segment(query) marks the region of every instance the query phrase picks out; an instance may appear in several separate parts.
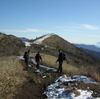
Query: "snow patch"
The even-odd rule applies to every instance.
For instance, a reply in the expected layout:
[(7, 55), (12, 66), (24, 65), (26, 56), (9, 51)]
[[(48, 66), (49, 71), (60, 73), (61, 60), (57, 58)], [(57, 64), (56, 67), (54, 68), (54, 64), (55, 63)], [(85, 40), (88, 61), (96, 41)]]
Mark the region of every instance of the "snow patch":
[[(93, 92), (92, 91), (82, 90), (77, 89), (77, 90), (79, 93), (79, 94), (77, 97), (76, 94), (70, 92), (70, 94), (67, 90), (66, 92), (67, 88), (65, 86), (64, 88), (64, 84), (62, 88), (62, 84), (57, 82), (53, 84), (52, 84), (49, 86), (48, 87), (46, 92), (43, 93), (47, 95), (45, 96), (49, 97), (46, 99), (92, 99), (93, 98), (92, 95)], [(59, 88), (58, 89), (58, 87), (59, 87)], [(60, 89), (60, 87), (61, 87), (61, 88)]]
[(71, 77), (68, 77), (65, 75), (61, 76), (54, 82), (58, 82), (58, 81), (62, 82), (66, 82), (73, 81), (73, 82), (78, 81), (85, 83), (90, 83), (100, 85), (100, 82), (96, 82), (95, 80), (89, 77), (82, 75), (75, 75)]
[[(47, 70), (58, 71), (56, 69), (51, 67), (45, 66), (40, 64), (39, 66), (42, 68), (46, 69)], [(35, 60), (34, 59), (30, 59), (31, 62), (36, 65), (37, 64)], [(23, 56), (17, 56), (19, 59), (24, 60)], [(30, 65), (29, 67), (31, 67)]]
[(41, 44), (43, 41), (44, 40), (52, 36), (53, 34), (54, 36), (53, 32), (52, 34), (48, 34), (41, 38), (36, 40), (36, 41), (33, 42), (36, 44)]
[(35, 73), (43, 74), (45, 72), (43, 72), (38, 69), (38, 70), (35, 71)]
[[(72, 77), (68, 77), (65, 75), (61, 76), (55, 81), (56, 82), (48, 86), (45, 92), (44, 93), (47, 97), (47, 99), (100, 99), (100, 97), (96, 98), (95, 98), (92, 96), (93, 92), (94, 91), (92, 91), (77, 89), (78, 84), (77, 83), (76, 85), (77, 81), (81, 81), (85, 83), (93, 83), (96, 81), (91, 78), (85, 77), (87, 76), (76, 75)], [(76, 92), (79, 94), (74, 93)]]
[(77, 80), (70, 78), (72, 77), (68, 77), (65, 75), (61, 76), (54, 82), (59, 82), (57, 81), (64, 82), (75, 81)]
[(86, 76), (76, 75), (72, 77), (74, 78), (72, 79), (76, 79), (74, 80), (80, 81), (86, 83), (96, 83), (96, 81), (95, 80), (91, 78)]
[(25, 42), (25, 46), (27, 47), (32, 45), (31, 44), (30, 42)]
[(81, 94), (79, 96), (75, 97), (75, 94), (72, 94), (72, 99), (93, 99), (92, 94), (93, 92), (92, 91), (82, 90), (76, 90)]
[(48, 76), (44, 76), (41, 78), (46, 78)]
[(24, 60), (23, 56), (17, 56), (19, 59)]
[[(42, 65), (38, 65), (42, 68), (43, 68), (47, 70), (57, 71), (57, 70), (51, 67), (46, 66)], [(34, 59), (31, 59), (32, 63), (36, 65), (36, 63)]]

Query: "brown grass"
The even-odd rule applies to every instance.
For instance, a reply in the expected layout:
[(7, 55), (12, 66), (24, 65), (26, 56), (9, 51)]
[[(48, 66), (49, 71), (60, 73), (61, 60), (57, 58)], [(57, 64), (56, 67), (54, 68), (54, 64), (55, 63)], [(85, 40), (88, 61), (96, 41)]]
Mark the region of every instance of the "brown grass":
[(35, 65), (33, 68), (29, 68), (29, 70), (27, 71), (22, 70), (25, 68), (23, 66), (25, 65), (23, 61), (22, 61), (16, 57), (14, 56), (10, 56), (12, 57), (0, 57), (0, 99), (44, 99), (43, 92), (45, 87), (49, 84), (53, 82), (58, 75), (59, 77), (59, 75), (52, 73), (48, 73), (46, 74), (46, 78), (42, 78), (42, 75), (39, 75), (33, 72), (36, 70), (34, 69)]
[[(43, 57), (43, 64), (47, 65), (48, 66), (55, 67), (53, 68), (58, 68), (58, 63), (56, 63), (57, 57), (49, 55), (42, 55)], [(69, 64), (65, 61), (64, 60), (63, 67), (63, 71), (67, 73), (74, 73), (72, 72), (77, 73), (78, 69), (78, 68)], [(74, 71), (73, 72), (73, 70), (74, 70)]]
[(93, 93), (92, 96), (95, 97), (100, 97), (100, 86), (99, 88), (100, 85), (92, 84), (87, 84), (80, 82), (78, 84), (78, 89), (86, 90), (91, 91), (92, 89)]
[[(0, 57), (0, 99), (44, 99), (43, 95), (42, 94), (45, 87), (49, 84), (53, 82), (56, 78), (60, 76), (56, 73), (46, 73), (46, 78), (42, 78), (42, 76), (40, 75), (38, 75), (33, 72), (34, 70), (34, 66), (27, 71), (23, 71), (23, 67), (24, 65), (23, 61), (19, 60), (17, 57), (13, 56), (9, 57)], [(94, 73), (91, 74), (93, 75), (89, 75), (89, 70), (92, 72), (93, 72), (93, 67), (91, 70), (89, 69), (91, 68), (85, 68), (83, 67), (79, 68), (75, 66), (68, 64), (65, 62), (64, 61), (63, 68), (64, 73), (69, 74), (67, 75), (81, 74), (88, 75), (98, 79), (98, 81), (100, 81), (100, 77), (99, 73), (98, 75), (95, 68), (94, 70)], [(43, 64), (52, 67), (56, 68), (58, 67), (58, 63), (57, 65), (56, 60), (57, 58), (53, 56), (42, 54), (43, 62)], [(30, 57), (35, 56), (36, 53), (34, 53), (30, 55), (32, 56)]]
[[(94, 78), (95, 80), (100, 81), (100, 73), (98, 72), (96, 71), (98, 71), (98, 67), (94, 66), (95, 67), (91, 66), (86, 66), (88, 67), (84, 66), (86, 67), (82, 66), (79, 66), (81, 67), (72, 65), (71, 64), (66, 62), (67, 61), (64, 61), (63, 66), (63, 72), (66, 73), (70, 75), (80, 74), (89, 76)], [(44, 64), (44, 65), (56, 68), (58, 68), (58, 63), (56, 63), (57, 57), (45, 54), (41, 54), (42, 56), (43, 61), (42, 64)], [(35, 56), (36, 53), (32, 53), (34, 54), (31, 54), (31, 56)]]
[(25, 75), (27, 74), (24, 72), (23, 71), (23, 67), (20, 63), (19, 59), (16, 59), (18, 58), (11, 56), (13, 57), (0, 57), (0, 99), (13, 99), (10, 97), (14, 97), (13, 96), (16, 91), (16, 87), (21, 86), (19, 85), (23, 84), (24, 81), (26, 81)]

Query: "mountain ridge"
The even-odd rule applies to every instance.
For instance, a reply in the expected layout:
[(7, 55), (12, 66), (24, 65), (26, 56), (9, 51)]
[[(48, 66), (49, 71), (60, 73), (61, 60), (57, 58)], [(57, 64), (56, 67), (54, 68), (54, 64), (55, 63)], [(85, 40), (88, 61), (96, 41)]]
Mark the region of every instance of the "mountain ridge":
[[(34, 40), (30, 43), (33, 45), (29, 48), (31, 49), (35, 49), (33, 50), (38, 51), (49, 54), (56, 56), (58, 55), (58, 50), (60, 49), (69, 57), (69, 61), (73, 64), (76, 63), (74, 64), (83, 65), (81, 64), (87, 65), (85, 64), (89, 65), (92, 64), (90, 65), (95, 65), (97, 63), (95, 58), (91, 56), (91, 55), (87, 53), (83, 50), (77, 47), (73, 44), (67, 41), (61, 37), (56, 34), (53, 34), (53, 35), (46, 37), (48, 38), (43, 39), (41, 43), (38, 44), (34, 43), (36, 41)], [(39, 40), (45, 36), (45, 35), (43, 36), (38, 39), (35, 40)]]
[(22, 50), (24, 50), (25, 46), (25, 44), (17, 37), (13, 35), (7, 35), (3, 33), (0, 33), (0, 56), (8, 56), (15, 55), (19, 55)]

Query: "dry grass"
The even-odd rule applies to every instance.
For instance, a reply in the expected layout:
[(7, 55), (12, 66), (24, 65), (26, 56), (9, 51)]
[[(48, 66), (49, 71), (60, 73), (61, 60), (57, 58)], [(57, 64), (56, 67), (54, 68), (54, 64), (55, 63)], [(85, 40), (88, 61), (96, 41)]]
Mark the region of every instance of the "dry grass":
[(100, 73), (99, 73), (93, 72), (95, 73), (92, 73), (91, 77), (97, 79), (95, 80), (100, 81)]
[(12, 98), (16, 92), (16, 87), (17, 87), (23, 84), (26, 80), (25, 75), (26, 77), (26, 73), (24, 72), (23, 71), (23, 67), (20, 62), (18, 58), (17, 60), (17, 58), (12, 56), (13, 57), (0, 57), (0, 99), (12, 99)]
[[(33, 74), (34, 68), (30, 68), (28, 72), (27, 71), (23, 71), (23, 66), (24, 66), (23, 62), (18, 59), (17, 57), (12, 56), (10, 57), (0, 57), (0, 99), (44, 99), (43, 94), (42, 96), (43, 90), (43, 88), (54, 81), (59, 75), (56, 73), (46, 73), (47, 78), (43, 79), (41, 75), (38, 75), (34, 73)], [(89, 68), (85, 68), (83, 67), (79, 68), (75, 66), (73, 66), (64, 62), (63, 66), (63, 70), (66, 74), (70, 75), (79, 74), (85, 74), (89, 75)], [(56, 68), (58, 67), (58, 63), (57, 65), (56, 60), (57, 58), (53, 56), (42, 54), (43, 62), (44, 65), (50, 66)], [(94, 71), (91, 76), (98, 79), (100, 82), (100, 76)], [(35, 56), (36, 53), (34, 53), (30, 55), (33, 56)], [(92, 69), (91, 71), (93, 71)]]
[(52, 73), (48, 73), (46, 74), (47, 78), (45, 79), (42, 78), (42, 75), (39, 75), (33, 72), (34, 70), (35, 72), (34, 68), (29, 68), (29, 70), (28, 71), (24, 71), (23, 68), (24, 68), (23, 66), (25, 65), (23, 61), (22, 61), (16, 57), (14, 56), (10, 56), (12, 57), (0, 57), (0, 99), (44, 99), (43, 92), (45, 87), (49, 84), (53, 82), (58, 75), (59, 77), (59, 75)]
[[(53, 68), (58, 68), (58, 63), (56, 63), (57, 57), (49, 55), (42, 55), (43, 57), (43, 64), (47, 65), (48, 66), (55, 67)], [(63, 67), (63, 71), (67, 73), (74, 73), (72, 72), (77, 73), (78, 72), (78, 68), (69, 64), (65, 61), (64, 60)], [(74, 70), (74, 71), (73, 72), (73, 70)]]
[(78, 85), (78, 89), (86, 90), (91, 91), (92, 89), (93, 93), (92, 96), (95, 97), (100, 97), (100, 85), (92, 84), (88, 83), (90, 84), (84, 84), (86, 83), (79, 82)]
[(88, 67), (84, 66), (86, 67), (82, 66), (78, 69), (80, 69), (80, 73), (88, 76), (95, 79), (95, 80), (100, 82), (100, 75), (99, 68), (95, 66), (94, 67), (92, 66), (86, 66)]
[[(56, 68), (58, 68), (58, 63), (56, 63), (57, 57), (45, 54), (41, 54), (43, 62), (42, 60), (42, 64), (44, 64), (44, 65)], [(74, 74), (80, 73), (79, 70), (79, 68), (69, 64), (65, 61), (64, 60), (63, 66), (63, 70), (66, 74), (67, 73), (71, 74), (69, 73)], [(37, 54), (35, 53), (33, 53), (29, 56), (33, 57)]]
[[(97, 67), (93, 66), (95, 67), (92, 66), (89, 66), (85, 67), (87, 66), (83, 67), (85, 66), (79, 66), (81, 67), (77, 66), (70, 65), (70, 63), (68, 63), (65, 61), (64, 60), (63, 67), (63, 72), (66, 73), (70, 75), (81, 74), (89, 76), (94, 78), (95, 80), (100, 81), (100, 73), (98, 72), (97, 71)], [(44, 65), (56, 68), (58, 68), (58, 63), (56, 63), (57, 57), (45, 54), (41, 54), (43, 59), (43, 62), (42, 62)], [(36, 53), (32, 53), (34, 54), (31, 54), (31, 56), (35, 56)]]

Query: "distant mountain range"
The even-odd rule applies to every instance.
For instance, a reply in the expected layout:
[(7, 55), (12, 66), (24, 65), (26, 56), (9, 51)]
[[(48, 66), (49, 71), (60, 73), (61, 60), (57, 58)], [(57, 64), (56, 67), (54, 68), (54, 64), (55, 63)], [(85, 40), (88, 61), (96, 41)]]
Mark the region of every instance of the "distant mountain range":
[(20, 39), (25, 42), (25, 41), (29, 41), (29, 39), (24, 37), (19, 37), (19, 39)]
[(85, 51), (92, 56), (93, 56), (98, 59), (100, 59), (100, 52), (92, 51), (93, 50), (84, 49), (84, 51)]
[(80, 44), (73, 44), (76, 46), (80, 48), (82, 48), (94, 51), (99, 52), (100, 52), (100, 47), (95, 46), (97, 45), (92, 45)]
[(100, 47), (94, 46), (96, 45), (91, 45), (79, 44), (73, 44), (76, 46), (82, 49), (86, 52), (92, 56), (94, 56), (96, 58), (100, 59)]

